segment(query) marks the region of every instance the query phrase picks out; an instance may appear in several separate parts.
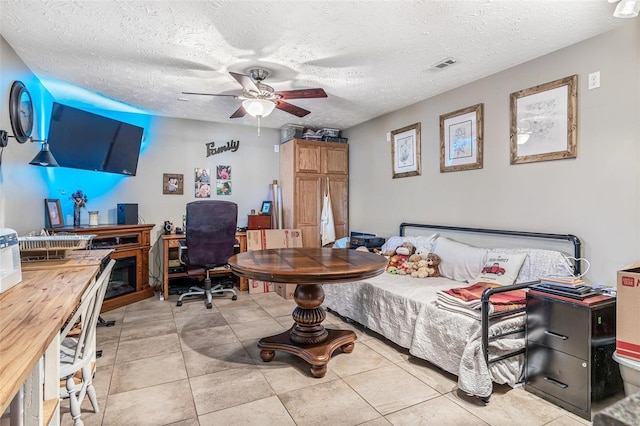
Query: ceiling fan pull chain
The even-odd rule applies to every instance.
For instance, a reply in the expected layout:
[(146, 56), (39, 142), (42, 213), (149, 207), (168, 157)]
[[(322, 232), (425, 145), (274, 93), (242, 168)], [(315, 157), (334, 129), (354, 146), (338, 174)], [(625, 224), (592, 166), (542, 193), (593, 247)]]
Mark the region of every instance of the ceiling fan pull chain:
[(257, 134), (258, 132), (258, 137), (260, 137), (260, 124), (261, 116), (257, 116), (258, 122), (258, 129)]

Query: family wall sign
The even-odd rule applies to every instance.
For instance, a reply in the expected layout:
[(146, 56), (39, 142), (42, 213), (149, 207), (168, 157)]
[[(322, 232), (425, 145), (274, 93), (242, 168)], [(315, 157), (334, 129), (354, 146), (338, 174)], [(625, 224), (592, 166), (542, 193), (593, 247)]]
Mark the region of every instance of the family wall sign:
[(217, 147), (215, 146), (215, 142), (206, 143), (206, 153), (207, 151), (206, 157), (218, 154), (229, 151), (235, 152), (239, 149), (240, 141), (238, 140), (231, 140), (224, 144)]

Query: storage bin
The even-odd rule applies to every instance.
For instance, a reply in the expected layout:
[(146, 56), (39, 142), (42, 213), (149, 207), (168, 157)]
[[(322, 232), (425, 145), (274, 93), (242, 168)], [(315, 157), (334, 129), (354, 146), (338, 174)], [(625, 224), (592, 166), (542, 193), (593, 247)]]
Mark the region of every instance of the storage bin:
[(287, 124), (281, 128), (281, 143), (285, 142), (291, 139), (298, 138), (302, 138), (304, 127), (299, 125)]

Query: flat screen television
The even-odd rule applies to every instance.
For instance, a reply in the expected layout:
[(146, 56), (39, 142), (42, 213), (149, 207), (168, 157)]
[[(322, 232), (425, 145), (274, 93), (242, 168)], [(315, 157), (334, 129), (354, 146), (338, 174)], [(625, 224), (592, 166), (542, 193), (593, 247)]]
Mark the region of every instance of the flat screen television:
[(107, 172), (134, 176), (136, 173), (143, 132), (144, 128), (54, 102), (53, 104), (47, 141), (53, 155), (60, 166), (65, 167)]

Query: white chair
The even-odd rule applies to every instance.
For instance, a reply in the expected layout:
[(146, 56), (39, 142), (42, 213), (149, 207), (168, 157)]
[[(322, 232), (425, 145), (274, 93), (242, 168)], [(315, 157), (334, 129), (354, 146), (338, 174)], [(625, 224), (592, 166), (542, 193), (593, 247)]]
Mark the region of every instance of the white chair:
[[(60, 336), (61, 341), (60, 346), (60, 398), (70, 398), (70, 412), (75, 426), (84, 426), (80, 418), (81, 412), (81, 405), (85, 395), (89, 396), (94, 412), (99, 411), (93, 380), (93, 376), (95, 365), (96, 341), (95, 336), (98, 319), (115, 260), (111, 260), (103, 271), (91, 285), (86, 289), (81, 298), (80, 304), (63, 329)], [(76, 327), (78, 320), (82, 321), (80, 327)]]

